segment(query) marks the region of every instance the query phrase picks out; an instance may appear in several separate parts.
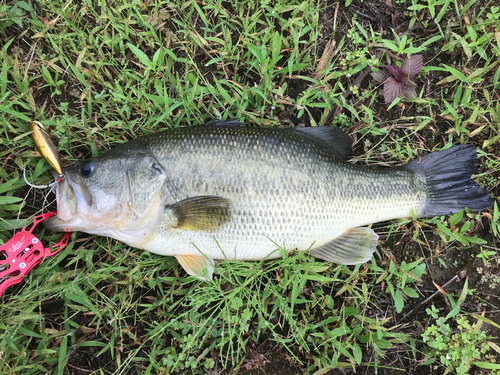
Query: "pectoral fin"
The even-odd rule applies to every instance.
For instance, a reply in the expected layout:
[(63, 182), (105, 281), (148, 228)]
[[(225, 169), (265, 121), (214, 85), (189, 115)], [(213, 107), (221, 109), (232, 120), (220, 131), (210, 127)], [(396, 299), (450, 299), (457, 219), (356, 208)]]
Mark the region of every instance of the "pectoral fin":
[(352, 265), (366, 262), (371, 259), (378, 243), (378, 236), (372, 229), (364, 227), (350, 229), (331, 241), (317, 248), (310, 250), (310, 254), (318, 258), (339, 264)]
[(188, 274), (196, 277), (204, 281), (212, 280), (213, 270), (214, 272), (213, 263), (213, 259), (207, 258), (201, 255), (176, 255), (175, 257), (183, 268)]
[(170, 209), (176, 218), (175, 228), (191, 231), (202, 231), (213, 232), (221, 228), (231, 217), (231, 204), (229, 200), (225, 198), (216, 196), (200, 196), (196, 197), (191, 197), (166, 207), (166, 210)]

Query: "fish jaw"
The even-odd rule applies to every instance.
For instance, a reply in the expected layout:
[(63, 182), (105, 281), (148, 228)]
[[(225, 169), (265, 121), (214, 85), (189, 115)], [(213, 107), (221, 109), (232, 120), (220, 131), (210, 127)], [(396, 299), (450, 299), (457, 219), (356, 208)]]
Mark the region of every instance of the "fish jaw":
[(57, 185), (56, 190), (57, 212), (57, 216), (60, 220), (69, 221), (76, 216), (88, 215), (90, 207), (92, 203), (92, 197), (86, 188), (73, 181), (68, 177), (64, 177)]
[(76, 216), (69, 220), (61, 220), (58, 216), (54, 216), (44, 221), (44, 227), (51, 231), (62, 232), (85, 231), (89, 225), (89, 221), (82, 217)]
[(73, 181), (67, 176), (63, 174), (65, 177), (58, 182), (55, 189), (57, 206), (57, 215), (48, 219), (44, 224), (47, 229), (62, 232), (81, 231), (89, 227), (89, 221), (88, 214), (91, 206), (92, 198), (89, 192), (84, 190), (85, 188)]

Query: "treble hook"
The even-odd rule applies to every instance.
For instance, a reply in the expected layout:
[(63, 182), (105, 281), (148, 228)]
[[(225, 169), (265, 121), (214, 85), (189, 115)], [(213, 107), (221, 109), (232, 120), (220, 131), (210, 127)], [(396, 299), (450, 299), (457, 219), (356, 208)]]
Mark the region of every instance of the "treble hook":
[(26, 167), (24, 164), (23, 169), (23, 176), (25, 183), (31, 187), (39, 189), (51, 188), (61, 181), (64, 177), (64, 175), (60, 174), (57, 179), (56, 179), (49, 183), (45, 185), (39, 185), (33, 184), (27, 180), (26, 173)]

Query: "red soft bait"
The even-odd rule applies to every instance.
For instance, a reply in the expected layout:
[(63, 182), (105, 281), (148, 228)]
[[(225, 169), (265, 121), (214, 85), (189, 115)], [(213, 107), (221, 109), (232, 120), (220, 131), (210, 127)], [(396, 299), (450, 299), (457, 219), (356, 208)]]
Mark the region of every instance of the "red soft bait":
[(33, 223), (23, 228), (13, 236), (10, 240), (0, 247), (0, 297), (7, 287), (19, 283), (28, 272), (47, 257), (55, 255), (65, 247), (69, 242), (71, 234), (66, 232), (61, 240), (52, 247), (43, 248), (41, 241), (31, 233), (37, 225), (48, 218), (56, 215), (56, 211), (46, 213), (36, 216)]

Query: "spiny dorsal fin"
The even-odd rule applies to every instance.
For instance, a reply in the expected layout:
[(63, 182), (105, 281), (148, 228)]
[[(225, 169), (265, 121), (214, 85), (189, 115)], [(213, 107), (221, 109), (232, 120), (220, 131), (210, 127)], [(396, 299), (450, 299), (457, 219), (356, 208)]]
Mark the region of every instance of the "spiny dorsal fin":
[(232, 119), (222, 120), (218, 118), (213, 118), (213, 119), (201, 125), (202, 126), (224, 127), (227, 127), (238, 128), (240, 127), (245, 124), (241, 123), (238, 119)]
[[(352, 155), (352, 138), (340, 128), (327, 126), (319, 126), (317, 127), (299, 127), (284, 129), (281, 131), (296, 131), (303, 135), (334, 149), (341, 158), (345, 159)], [(239, 128), (244, 127), (245, 123), (241, 123), (238, 119), (232, 119), (222, 120), (218, 118), (214, 118), (201, 126), (224, 127)]]
[(345, 159), (351, 155), (352, 155), (352, 140), (349, 135), (339, 128), (326, 126), (318, 126), (316, 127), (296, 127), (294, 130), (304, 135), (314, 139), (314, 140), (334, 149), (341, 157)]
[(214, 264), (213, 259), (207, 258), (201, 255), (175, 255), (176, 258), (180, 264), (189, 275), (197, 277), (201, 280), (206, 281), (212, 279), (214, 269), (213, 264)]
[(176, 217), (177, 221), (175, 228), (191, 231), (200, 231), (213, 232), (221, 228), (231, 217), (231, 204), (229, 200), (225, 198), (217, 196), (199, 196), (197, 197), (191, 197), (166, 207), (166, 210), (170, 209)]
[(340, 264), (351, 265), (368, 262), (372, 257), (378, 243), (378, 236), (372, 229), (364, 227), (350, 229), (329, 242), (317, 248), (310, 250), (310, 254), (321, 259)]

